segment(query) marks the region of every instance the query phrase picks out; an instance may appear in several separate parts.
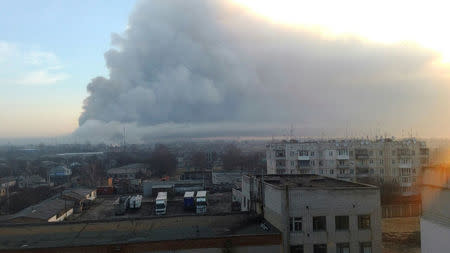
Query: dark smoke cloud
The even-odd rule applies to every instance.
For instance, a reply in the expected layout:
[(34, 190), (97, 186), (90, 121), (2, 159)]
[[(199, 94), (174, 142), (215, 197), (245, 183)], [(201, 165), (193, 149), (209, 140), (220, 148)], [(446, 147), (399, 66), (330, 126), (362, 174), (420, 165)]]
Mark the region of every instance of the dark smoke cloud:
[[(95, 77), (88, 86), (89, 96), (84, 102), (84, 110), (79, 119), (80, 128), (74, 133), (81, 136), (98, 135), (114, 136), (124, 123), (138, 139), (165, 136), (209, 136), (240, 135), (254, 132), (263, 135), (280, 134), (279, 129), (292, 123), (299, 129), (341, 129), (350, 123), (355, 128), (369, 128), (376, 124), (386, 130), (391, 130), (401, 125), (422, 127), (420, 117), (430, 116), (429, 109), (437, 103), (428, 98), (448, 94), (448, 89), (442, 87), (442, 80), (429, 65), (440, 57), (434, 52), (410, 43), (384, 45), (366, 41), (356, 37), (325, 37), (320, 32), (285, 25), (273, 24), (228, 1), (190, 0), (156, 0), (139, 2), (130, 17), (128, 29), (121, 35), (113, 34), (112, 39), (113, 48), (104, 54), (110, 77)], [(448, 105), (441, 101), (439, 105)]]

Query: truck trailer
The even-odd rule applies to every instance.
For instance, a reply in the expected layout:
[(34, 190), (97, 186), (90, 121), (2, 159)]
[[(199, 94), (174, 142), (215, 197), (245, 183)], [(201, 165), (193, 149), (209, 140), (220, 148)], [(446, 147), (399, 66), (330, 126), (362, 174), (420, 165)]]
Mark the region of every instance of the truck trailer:
[(196, 213), (198, 214), (202, 214), (207, 212), (207, 191), (198, 191), (195, 199), (196, 207)]
[(193, 191), (186, 191), (184, 195), (184, 209), (187, 210), (195, 210), (195, 192)]
[(158, 194), (155, 203), (155, 211), (157, 215), (162, 215), (166, 214), (167, 204), (167, 192), (158, 192)]

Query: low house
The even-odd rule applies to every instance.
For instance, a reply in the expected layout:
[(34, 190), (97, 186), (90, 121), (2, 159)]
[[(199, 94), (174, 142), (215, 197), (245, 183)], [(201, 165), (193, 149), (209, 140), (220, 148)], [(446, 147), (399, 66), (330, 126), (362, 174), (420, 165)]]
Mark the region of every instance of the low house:
[(53, 167), (49, 172), (49, 176), (51, 181), (57, 184), (65, 183), (68, 182), (69, 178), (72, 174), (72, 170), (67, 167), (68, 166), (62, 165), (58, 165), (60, 166)]
[(13, 177), (2, 177), (4, 178), (0, 178), (0, 195), (1, 197), (6, 195), (9, 188), (14, 187), (16, 184), (16, 179)]
[(30, 176), (23, 176), (19, 177), (18, 182), (19, 189), (20, 188), (34, 188), (42, 186), (47, 186), (49, 185), (46, 181), (45, 179), (38, 175), (32, 175)]

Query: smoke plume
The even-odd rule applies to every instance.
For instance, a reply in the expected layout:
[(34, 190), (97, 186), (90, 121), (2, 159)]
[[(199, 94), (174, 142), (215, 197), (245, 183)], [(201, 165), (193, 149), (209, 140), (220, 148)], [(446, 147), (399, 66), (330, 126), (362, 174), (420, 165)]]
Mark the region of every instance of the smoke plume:
[(105, 53), (106, 64), (109, 70), (109, 77), (95, 77), (88, 85), (89, 96), (84, 101), (84, 110), (79, 119), (80, 128), (74, 134), (81, 136), (110, 136), (105, 138), (114, 138), (125, 125), (136, 139), (169, 136), (201, 137), (239, 135), (279, 135), (282, 128), (294, 124), (301, 135), (303, 129), (324, 129), (342, 135), (345, 128), (382, 129), (392, 131), (402, 126), (428, 130), (423, 123), (423, 116), (431, 120), (440, 118), (442, 114), (430, 113), (431, 108), (438, 106), (448, 107), (448, 101), (440, 98), (449, 94), (448, 88), (442, 84), (449, 79), (432, 65), (440, 58), (438, 54), (411, 43), (383, 44), (370, 42), (358, 37), (327, 37), (320, 31), (294, 26), (273, 23), (229, 1), (185, 0), (139, 1), (130, 17), (128, 27), (122, 34), (112, 34), (112, 49)]

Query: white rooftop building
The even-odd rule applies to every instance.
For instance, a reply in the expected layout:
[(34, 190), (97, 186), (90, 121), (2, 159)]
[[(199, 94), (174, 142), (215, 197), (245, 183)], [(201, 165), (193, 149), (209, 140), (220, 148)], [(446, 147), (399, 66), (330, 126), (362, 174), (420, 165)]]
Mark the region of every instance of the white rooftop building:
[(258, 176), (243, 176), (242, 182), (241, 203), (242, 210), (264, 214), (264, 218), (281, 231), (283, 240), (283, 252), (300, 253), (360, 252), (367, 253), (381, 253), (381, 212), (379, 187), (315, 175), (269, 175), (264, 177)]

